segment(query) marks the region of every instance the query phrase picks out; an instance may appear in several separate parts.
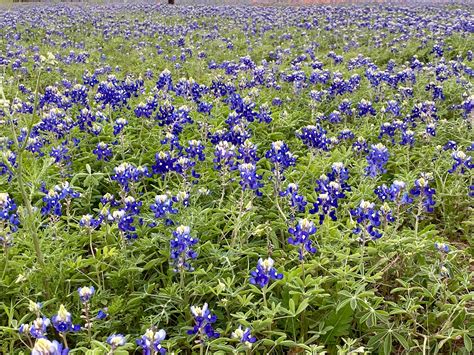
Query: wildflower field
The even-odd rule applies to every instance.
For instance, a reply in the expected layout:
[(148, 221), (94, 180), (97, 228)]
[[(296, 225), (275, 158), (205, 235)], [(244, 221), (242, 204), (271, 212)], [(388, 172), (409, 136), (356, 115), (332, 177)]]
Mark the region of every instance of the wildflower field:
[(247, 6), (168, 6), (153, 4), (70, 5), (63, 4), (0, 7), (0, 185), (0, 353), (5, 354), (280, 354), (472, 354), (474, 330), (473, 204), (474, 98), (474, 9), (467, 6), (345, 6), (269, 7)]

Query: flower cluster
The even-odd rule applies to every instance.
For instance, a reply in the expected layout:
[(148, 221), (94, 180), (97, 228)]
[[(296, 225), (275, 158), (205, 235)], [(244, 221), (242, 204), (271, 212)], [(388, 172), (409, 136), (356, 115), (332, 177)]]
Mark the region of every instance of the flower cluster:
[(366, 158), (368, 165), (366, 168), (366, 174), (373, 178), (380, 174), (386, 173), (385, 165), (387, 164), (390, 155), (388, 150), (383, 144), (379, 143), (377, 145), (372, 145), (369, 153)]
[(281, 141), (276, 141), (271, 143), (271, 149), (266, 152), (266, 158), (270, 160), (273, 165), (272, 170), (276, 171), (280, 174), (284, 172), (288, 168), (295, 165), (296, 161), (296, 157), (290, 151), (288, 146), (285, 142)]
[(248, 190), (246, 189), (254, 190), (257, 196), (261, 196), (262, 192), (259, 189), (264, 185), (259, 181), (263, 178), (256, 173), (256, 166), (251, 163), (244, 163), (238, 166), (240, 174), (241, 179), (240, 184), (243, 190)]
[(316, 233), (316, 228), (313, 222), (305, 218), (299, 220), (295, 228), (289, 227), (288, 232), (293, 236), (288, 238), (288, 242), (293, 245), (299, 246), (299, 259), (303, 261), (305, 251), (312, 253), (316, 253), (317, 249), (313, 246), (313, 242), (310, 238), (310, 236)]
[(201, 343), (203, 341), (203, 337), (206, 336), (209, 338), (216, 338), (221, 335), (215, 331), (212, 324), (216, 321), (217, 317), (211, 313), (208, 308), (208, 304), (206, 303), (201, 307), (191, 306), (191, 312), (194, 318), (195, 326), (190, 330), (188, 332), (189, 335), (199, 335)]
[(279, 273), (274, 266), (274, 260), (270, 257), (265, 260), (261, 258), (258, 260), (257, 266), (255, 270), (251, 271), (250, 283), (256, 285), (260, 286), (262, 288), (266, 286), (272, 280), (279, 280), (283, 278), (283, 274)]
[(197, 257), (197, 252), (193, 248), (194, 245), (198, 243), (199, 239), (195, 238), (190, 235), (190, 227), (181, 225), (173, 232), (173, 236), (170, 242), (172, 264), (175, 272), (178, 272), (186, 270), (190, 271), (194, 270), (189, 261)]
[(424, 208), (426, 212), (433, 212), (435, 204), (434, 197), (435, 193), (436, 193), (435, 189), (430, 187), (429, 183), (432, 178), (429, 174), (423, 174), (419, 179), (415, 180), (415, 186), (409, 191), (413, 196), (418, 198), (419, 202)]
[(143, 355), (162, 354), (162, 355), (166, 354), (166, 349), (162, 347), (161, 343), (166, 337), (166, 332), (162, 329), (158, 330), (154, 327), (150, 327), (152, 328), (147, 329), (143, 336), (136, 340), (136, 344), (143, 349)]
[(359, 240), (363, 245), (367, 240), (367, 238), (371, 238), (373, 240), (379, 239), (383, 234), (377, 229), (381, 224), (381, 218), (380, 211), (375, 208), (375, 204), (368, 201), (362, 200), (360, 203), (359, 207), (355, 208), (350, 211), (351, 216), (356, 218), (358, 225), (353, 231), (353, 233), (360, 236)]

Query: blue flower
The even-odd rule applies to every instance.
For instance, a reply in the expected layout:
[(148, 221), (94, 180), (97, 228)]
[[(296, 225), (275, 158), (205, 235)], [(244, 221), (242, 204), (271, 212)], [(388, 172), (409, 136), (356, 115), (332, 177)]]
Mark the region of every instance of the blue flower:
[(203, 307), (191, 306), (191, 312), (194, 318), (195, 324), (192, 330), (188, 330), (189, 335), (199, 334), (201, 336), (206, 336), (209, 338), (216, 338), (220, 336), (220, 334), (214, 330), (212, 324), (217, 320), (216, 316), (212, 314), (208, 308), (208, 304), (206, 302)]
[(112, 350), (114, 350), (121, 346), (125, 345), (126, 341), (125, 337), (121, 334), (111, 334), (106, 340), (107, 343), (111, 346)]
[(244, 331), (240, 325), (233, 333), (232, 333), (232, 337), (239, 340), (239, 341), (247, 347), (250, 348), (252, 347), (252, 344), (256, 342), (256, 338), (251, 334), (251, 329), (247, 327)]
[(357, 137), (359, 138), (352, 144), (352, 148), (357, 152), (361, 152), (366, 153), (368, 152), (368, 144), (365, 138), (361, 137)]
[(435, 242), (434, 245), (437, 250), (443, 253), (447, 253), (446, 254), (450, 252), (450, 249), (448, 245), (444, 243), (441, 243)]
[(99, 227), (102, 222), (102, 217), (101, 217), (97, 219), (93, 218), (93, 216), (89, 214), (85, 215), (83, 215), (80, 220), (79, 223), (80, 226), (83, 227), (91, 229), (95, 229)]
[(361, 234), (359, 241), (365, 244), (367, 236), (374, 240), (378, 239), (382, 237), (382, 233), (378, 231), (378, 227), (380, 226), (381, 222), (380, 217), (381, 219), (380, 211), (375, 208), (375, 204), (367, 201), (362, 200), (357, 208), (350, 211), (351, 216), (356, 217), (356, 221), (360, 225), (353, 230), (353, 234)]
[(266, 152), (266, 158), (270, 160), (273, 164), (272, 170), (282, 173), (288, 168), (295, 165), (296, 161), (296, 157), (290, 151), (286, 143), (282, 141), (276, 141), (271, 143), (271, 149)]
[(259, 157), (257, 155), (257, 149), (256, 145), (251, 142), (251, 141), (247, 139), (238, 149), (239, 154), (236, 158), (241, 160), (245, 163), (255, 163), (259, 161)]
[(113, 154), (111, 149), (108, 144), (107, 144), (103, 142), (99, 142), (93, 152), (97, 157), (97, 160), (101, 161), (99, 160), (107, 161), (111, 158)]
[(235, 146), (227, 141), (220, 141), (217, 145), (214, 152), (215, 158), (213, 159), (214, 165), (215, 170), (220, 170), (226, 168), (232, 169), (234, 165), (234, 159), (236, 155), (235, 150)]
[(433, 208), (435, 204), (433, 197), (436, 191), (428, 185), (430, 180), (431, 180), (431, 176), (427, 174), (423, 174), (419, 179), (415, 180), (415, 186), (409, 191), (414, 197), (418, 197), (420, 202), (424, 207), (427, 212), (433, 212)]
[(379, 174), (382, 174), (386, 172), (385, 166), (387, 163), (390, 155), (388, 150), (383, 144), (379, 143), (376, 145), (372, 145), (369, 153), (366, 158), (368, 165), (365, 170), (367, 175), (371, 177), (375, 177)]
[(35, 343), (31, 353), (31, 355), (66, 355), (69, 353), (69, 349), (64, 347), (64, 346), (55, 340), (51, 342), (46, 338), (38, 338)]
[[(0, 222), (4, 223), (3, 231), (6, 232), (6, 236), (7, 238), (11, 232), (16, 232), (20, 223), (18, 216), (16, 213), (17, 207), (13, 199), (9, 195), (8, 193), (2, 192), (0, 195)], [(5, 242), (9, 238), (3, 239), (3, 236), (0, 236), (0, 242)]]
[(204, 161), (205, 159), (205, 155), (204, 150), (205, 148), (201, 141), (197, 140), (192, 140), (188, 141), (188, 146), (185, 150), (190, 158), (194, 158), (197, 157), (200, 161)]
[(72, 320), (71, 314), (67, 311), (63, 304), (61, 305), (57, 314), (52, 317), (51, 320), (54, 327), (58, 332), (62, 333), (69, 332), (71, 331), (76, 332), (80, 330), (80, 326), (78, 325), (73, 325)]
[(375, 116), (376, 115), (376, 111), (373, 107), (371, 102), (364, 99), (363, 99), (359, 102), (358, 107), (358, 114), (361, 118), (362, 117), (368, 114)]
[(96, 319), (102, 320), (106, 318), (108, 316), (107, 312), (107, 308), (103, 309), (100, 309), (97, 314), (96, 317)]
[(460, 167), (459, 173), (464, 174), (466, 170), (467, 169), (465, 168), (470, 169), (474, 168), (474, 164), (472, 162), (472, 157), (463, 152), (463, 151), (458, 150), (454, 152), (451, 155), (454, 160), (453, 166), (448, 171), (449, 173), (453, 173), (457, 171), (459, 167)]
[(298, 194), (298, 185), (293, 183), (288, 184), (288, 185), (286, 190), (280, 192), (280, 196), (284, 197), (285, 196), (289, 196), (290, 200), (289, 203), (291, 207), (295, 209), (295, 211), (302, 213), (304, 212), (307, 204), (307, 202), (304, 196)]
[(126, 119), (122, 118), (118, 118), (115, 122), (113, 129), (113, 134), (116, 135), (120, 134), (125, 127), (128, 123), (128, 122)]
[(261, 196), (262, 192), (258, 189), (264, 186), (260, 181), (262, 177), (256, 173), (256, 166), (251, 163), (244, 163), (239, 166), (240, 175), (241, 179), (240, 184), (243, 190), (249, 189), (254, 190), (257, 196)]
[(182, 270), (192, 271), (194, 270), (189, 261), (197, 257), (197, 252), (193, 250), (193, 246), (198, 243), (199, 239), (193, 238), (190, 234), (190, 227), (181, 225), (173, 232), (173, 236), (170, 242), (172, 264), (173, 264), (175, 272), (179, 272)]
[(299, 256), (300, 260), (304, 260), (304, 252), (305, 250), (310, 253), (316, 253), (317, 249), (313, 246), (313, 242), (311, 241), (310, 236), (316, 233), (316, 228), (313, 222), (305, 218), (299, 220), (295, 228), (289, 227), (288, 231), (293, 237), (288, 237), (288, 242), (293, 245), (299, 246)]
[(167, 216), (169, 214), (175, 214), (179, 211), (178, 210), (173, 208), (173, 200), (168, 195), (164, 194), (160, 195), (155, 196), (155, 202), (152, 204), (150, 206), (151, 211), (155, 213), (155, 217), (158, 218), (163, 218)]
[(276, 268), (273, 267), (274, 263), (273, 259), (270, 257), (264, 260), (261, 257), (258, 261), (257, 265), (256, 270), (251, 271), (250, 283), (254, 285), (258, 285), (262, 288), (266, 286), (270, 281), (271, 279), (275, 280), (279, 280), (283, 278), (283, 274), (277, 272)]
[(82, 287), (78, 288), (78, 292), (80, 299), (82, 303), (85, 303), (89, 302), (92, 296), (95, 292), (95, 288), (92, 286), (88, 287)]
[(140, 338), (136, 340), (137, 345), (143, 349), (143, 355), (150, 355), (158, 353), (161, 354), (166, 354), (166, 349), (161, 346), (161, 342), (165, 339), (166, 333), (163, 329), (157, 330), (153, 327), (146, 330), (145, 334)]
[(19, 329), (19, 333), (21, 334), (25, 333), (29, 331), (30, 335), (34, 338), (42, 338), (46, 336), (47, 330), (51, 323), (49, 319), (46, 317), (42, 316), (35, 319), (31, 325), (27, 324), (22, 324)]
[(330, 142), (326, 135), (327, 131), (318, 125), (316, 126), (311, 125), (301, 128), (301, 131), (297, 135), (307, 147), (316, 151), (328, 151)]
[(130, 189), (130, 183), (136, 182), (140, 180), (143, 176), (147, 176), (146, 170), (141, 170), (136, 167), (128, 162), (125, 162), (114, 168), (114, 173), (111, 177), (112, 181), (117, 181), (124, 191), (128, 192)]

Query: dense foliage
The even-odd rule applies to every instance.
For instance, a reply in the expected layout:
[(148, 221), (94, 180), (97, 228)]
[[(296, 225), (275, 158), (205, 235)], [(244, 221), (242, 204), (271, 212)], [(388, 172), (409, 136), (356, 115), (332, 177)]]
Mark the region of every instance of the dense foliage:
[(62, 354), (71, 353), (250, 353), (471, 353), (474, 331), (472, 247), (474, 190), (472, 170), (474, 97), (472, 92), (474, 14), (469, 7), (174, 7), (138, 5), (20, 7), (0, 11), (1, 126), (0, 261), (0, 351), (4, 353)]

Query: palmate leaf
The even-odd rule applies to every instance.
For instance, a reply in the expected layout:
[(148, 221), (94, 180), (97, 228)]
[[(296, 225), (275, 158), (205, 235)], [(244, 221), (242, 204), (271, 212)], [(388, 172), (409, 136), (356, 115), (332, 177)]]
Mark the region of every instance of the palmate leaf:
[(349, 304), (340, 309), (329, 312), (325, 318), (325, 322), (324, 323), (325, 327), (330, 327), (330, 330), (325, 334), (323, 338), (325, 343), (332, 344), (336, 343), (336, 338), (349, 335), (354, 313)]

